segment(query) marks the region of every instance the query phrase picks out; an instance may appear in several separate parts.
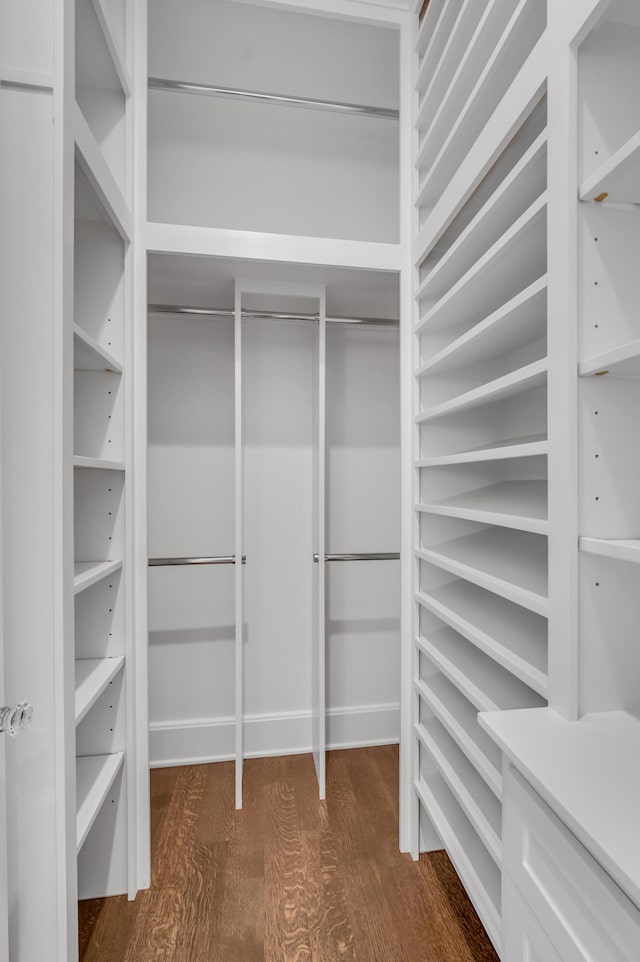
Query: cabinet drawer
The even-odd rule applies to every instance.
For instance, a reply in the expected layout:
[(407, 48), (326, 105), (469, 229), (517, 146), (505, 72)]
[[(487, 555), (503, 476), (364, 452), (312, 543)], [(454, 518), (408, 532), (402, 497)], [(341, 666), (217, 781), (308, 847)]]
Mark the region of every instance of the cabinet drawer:
[(524, 901), (514, 881), (506, 873), (503, 877), (502, 949), (504, 962), (563, 962), (553, 947), (528, 906)]
[(518, 887), (563, 962), (638, 962), (640, 958), (640, 913), (569, 830), (518, 773), (511, 766), (507, 772), (504, 789), (504, 869)]

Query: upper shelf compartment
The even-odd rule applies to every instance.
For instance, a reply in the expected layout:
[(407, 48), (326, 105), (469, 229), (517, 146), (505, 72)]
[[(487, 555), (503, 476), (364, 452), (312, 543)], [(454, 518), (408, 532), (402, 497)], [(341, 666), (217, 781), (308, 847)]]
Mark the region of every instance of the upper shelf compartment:
[(640, 199), (640, 99), (637, 92), (640, 87), (640, 9), (637, 4), (617, 0), (608, 9), (605, 20), (591, 32), (579, 49), (579, 106), (581, 169), (580, 197), (584, 200), (604, 199), (621, 203), (638, 203)]
[[(150, 6), (149, 177), (148, 211), (149, 221), (224, 229), (388, 243), (398, 242), (399, 181), (398, 68), (398, 31), (382, 27), (221, 0), (214, 4), (160, 0)], [(165, 81), (191, 85), (178, 90)]]
[(76, 41), (75, 64), (75, 92), (76, 100), (108, 167), (120, 190), (124, 193), (125, 185), (126, 120), (126, 102), (130, 92), (130, 80), (124, 56), (124, 22), (120, 4), (106, 0), (75, 0), (75, 31)]

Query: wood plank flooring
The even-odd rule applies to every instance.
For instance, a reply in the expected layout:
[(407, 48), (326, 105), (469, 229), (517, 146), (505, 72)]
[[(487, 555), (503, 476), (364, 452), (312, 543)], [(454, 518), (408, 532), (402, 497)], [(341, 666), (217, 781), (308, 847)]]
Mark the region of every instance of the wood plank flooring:
[(395, 746), (330, 752), (327, 761), (327, 802), (319, 803), (311, 755), (249, 760), (245, 763), (245, 808), (235, 812), (232, 762), (158, 770), (151, 773), (152, 821), (152, 887), (129, 903), (125, 897), (81, 902), (79, 909), (80, 962), (326, 962), (499, 962), (495, 953), (445, 853), (426, 854), (417, 863), (397, 851), (398, 750)]

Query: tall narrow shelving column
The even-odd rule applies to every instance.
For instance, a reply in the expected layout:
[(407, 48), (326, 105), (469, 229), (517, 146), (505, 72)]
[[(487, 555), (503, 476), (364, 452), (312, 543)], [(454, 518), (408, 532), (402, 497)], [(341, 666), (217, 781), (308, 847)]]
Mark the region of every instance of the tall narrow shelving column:
[(478, 711), (543, 706), (548, 696), (547, 627), (547, 518), (546, 135), (545, 69), (538, 43), (547, 25), (545, 0), (492, 0), (486, 3), (432, 1), (417, 29), (415, 68), (415, 327), (414, 350), (415, 554), (414, 687), (415, 790), (421, 803), (424, 848), (445, 846), (495, 946), (499, 949), (501, 925), (501, 810), (502, 776), (500, 752), (477, 723)]

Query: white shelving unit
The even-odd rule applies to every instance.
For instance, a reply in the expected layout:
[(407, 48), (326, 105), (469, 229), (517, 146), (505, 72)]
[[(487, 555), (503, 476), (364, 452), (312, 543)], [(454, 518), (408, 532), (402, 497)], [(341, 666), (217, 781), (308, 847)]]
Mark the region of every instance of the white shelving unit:
[[(414, 657), (416, 762), (414, 776), (425, 848), (445, 845), (496, 948), (500, 948), (501, 758), (494, 745), (479, 734), (478, 711), (544, 707), (548, 697), (547, 615), (548, 611), (547, 372), (547, 136), (544, 100), (539, 92), (506, 128), (499, 124), (502, 108), (527, 72), (529, 58), (545, 30), (545, 3), (496, 0), (487, 4), (430, 4), (417, 30), (415, 123), (414, 364), (415, 562)], [(467, 169), (462, 160), (491, 135), (494, 142), (482, 145), (487, 159), (458, 187), (455, 201), (449, 201), (451, 171), (460, 167), (458, 182)]]

